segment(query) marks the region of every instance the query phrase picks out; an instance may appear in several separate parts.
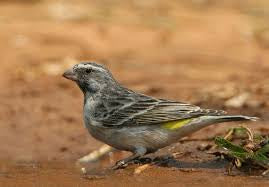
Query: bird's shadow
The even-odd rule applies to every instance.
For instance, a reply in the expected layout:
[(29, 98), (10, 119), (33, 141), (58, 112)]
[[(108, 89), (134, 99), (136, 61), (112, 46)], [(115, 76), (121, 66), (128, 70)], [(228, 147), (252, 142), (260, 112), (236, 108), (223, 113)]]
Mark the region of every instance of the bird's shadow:
[[(154, 166), (171, 168), (186, 169), (215, 169), (223, 169), (227, 167), (229, 163), (230, 162), (224, 159), (216, 158), (215, 158), (211, 160), (197, 162), (195, 161), (182, 161), (175, 158), (171, 156), (160, 156), (158, 157), (151, 158), (147, 157), (143, 157), (136, 160), (135, 160), (124, 167), (119, 169), (127, 169), (132, 165), (138, 165), (149, 164)], [(88, 170), (87, 174), (97, 176), (107, 176), (114, 173), (115, 170), (111, 169), (111, 167), (100, 169), (102, 168), (96, 167), (98, 168), (93, 168), (90, 170)]]
[(184, 169), (221, 169), (226, 168), (229, 163), (230, 162), (224, 159), (216, 158), (215, 158), (211, 160), (203, 161), (182, 161), (175, 158), (171, 156), (159, 156), (161, 157), (149, 158), (145, 157), (141, 158), (134, 163), (143, 164), (150, 164), (155, 165), (161, 167), (175, 168)]
[(153, 159), (152, 163), (157, 166), (164, 167), (169, 167), (184, 169), (221, 169), (226, 168), (226, 166), (230, 163), (226, 160), (217, 158), (215, 159), (204, 161), (199, 162), (191, 161), (181, 161), (176, 159), (172, 157), (168, 158), (164, 158), (160, 157), (162, 158), (157, 158), (157, 161), (155, 158), (155, 162)]

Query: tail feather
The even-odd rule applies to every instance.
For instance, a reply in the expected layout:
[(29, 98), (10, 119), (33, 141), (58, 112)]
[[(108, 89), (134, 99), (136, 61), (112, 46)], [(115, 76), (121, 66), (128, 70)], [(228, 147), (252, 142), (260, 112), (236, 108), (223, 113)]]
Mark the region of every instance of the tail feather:
[(237, 121), (242, 121), (247, 120), (256, 121), (260, 119), (256, 117), (245, 116), (241, 115), (226, 115), (224, 116), (219, 116), (215, 118), (217, 120), (215, 121), (222, 122)]
[(224, 122), (239, 121), (248, 121), (248, 120), (252, 121), (256, 121), (260, 118), (240, 115), (226, 115), (212, 116), (208, 115), (210, 116), (203, 116), (196, 118), (187, 124), (183, 126), (180, 128), (182, 137), (192, 133), (198, 130), (211, 125), (220, 123)]

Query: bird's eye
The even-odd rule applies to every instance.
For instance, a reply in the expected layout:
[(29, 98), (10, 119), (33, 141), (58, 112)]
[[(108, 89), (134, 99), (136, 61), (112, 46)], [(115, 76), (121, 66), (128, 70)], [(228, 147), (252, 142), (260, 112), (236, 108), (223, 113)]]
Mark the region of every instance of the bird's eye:
[(92, 72), (92, 69), (86, 69), (86, 71), (85, 72), (89, 74), (90, 73)]

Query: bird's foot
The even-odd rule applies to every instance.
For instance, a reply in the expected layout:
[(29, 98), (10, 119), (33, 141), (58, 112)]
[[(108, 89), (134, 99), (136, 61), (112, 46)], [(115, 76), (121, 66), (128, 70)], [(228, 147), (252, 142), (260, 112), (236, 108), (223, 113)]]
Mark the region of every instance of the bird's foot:
[(136, 160), (142, 156), (144, 156), (145, 155), (147, 151), (146, 152), (146, 148), (142, 147), (138, 147), (134, 153), (134, 154), (124, 159), (117, 162), (116, 163), (112, 168), (113, 170), (120, 169), (127, 167), (129, 163), (134, 161), (135, 160)]
[(121, 160), (117, 162), (116, 163), (112, 168), (113, 170), (122, 169), (126, 168), (129, 164), (138, 164), (142, 165), (151, 163), (152, 161), (152, 159), (150, 158), (145, 157), (147, 158), (139, 158), (128, 161), (124, 160)]
[(128, 162), (127, 162), (124, 160), (120, 160), (116, 162), (116, 163), (112, 168), (113, 170), (122, 169), (126, 168), (128, 166)]

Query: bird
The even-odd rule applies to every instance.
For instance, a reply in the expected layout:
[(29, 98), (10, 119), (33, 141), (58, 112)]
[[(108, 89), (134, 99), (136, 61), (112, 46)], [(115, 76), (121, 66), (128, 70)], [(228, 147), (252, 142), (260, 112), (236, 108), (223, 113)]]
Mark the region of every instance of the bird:
[(127, 88), (121, 84), (115, 79), (110, 71), (103, 65), (93, 62), (81, 62), (66, 70), (63, 74), (64, 77), (73, 81), (78, 85), (84, 96), (83, 112), (84, 124), (91, 135), (96, 139), (117, 149), (132, 152), (132, 155), (124, 159), (117, 161), (112, 168), (117, 169), (124, 168), (131, 162), (140, 158), (149, 153), (153, 153), (162, 148), (167, 146), (192, 133), (210, 125), (224, 122), (239, 121), (255, 121), (259, 118), (240, 115), (228, 115), (224, 110), (204, 109), (195, 105), (177, 101), (152, 97), (132, 90)]

